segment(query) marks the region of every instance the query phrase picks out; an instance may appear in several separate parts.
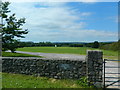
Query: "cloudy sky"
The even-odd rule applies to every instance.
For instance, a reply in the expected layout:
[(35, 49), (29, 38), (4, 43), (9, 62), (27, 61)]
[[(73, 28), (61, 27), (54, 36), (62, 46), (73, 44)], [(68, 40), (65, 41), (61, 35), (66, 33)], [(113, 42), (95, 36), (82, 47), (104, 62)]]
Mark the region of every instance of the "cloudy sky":
[[(117, 22), (118, 10), (117, 12), (118, 7), (118, 3), (116, 2), (94, 2), (90, 3), (86, 2), (87, 3), (79, 2), (11, 2), (10, 6), (9, 7), (11, 11), (11, 13), (16, 13), (16, 17), (18, 18), (25, 17), (26, 19), (26, 23), (23, 28), (26, 29), (26, 27), (29, 31), (29, 32), (24, 39), (20, 39), (23, 41), (29, 41), (40, 42), (44, 41), (44, 42), (48, 41), (53, 42), (59, 42), (64, 41), (69, 42), (67, 41), (78, 42), (92, 42), (96, 40), (101, 41), (116, 41), (118, 38), (118, 29), (117, 25), (118, 21)], [(93, 1), (95, 1), (96, 0), (91, 0)]]

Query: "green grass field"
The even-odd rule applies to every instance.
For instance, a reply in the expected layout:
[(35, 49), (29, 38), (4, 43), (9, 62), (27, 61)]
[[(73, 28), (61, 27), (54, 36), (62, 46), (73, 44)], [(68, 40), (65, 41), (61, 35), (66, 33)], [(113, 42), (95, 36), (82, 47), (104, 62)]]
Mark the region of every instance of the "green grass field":
[(2, 87), (5, 88), (89, 88), (89, 87), (86, 82), (86, 80), (87, 79), (83, 78), (81, 80), (77, 80), (65, 79), (67, 80), (63, 79), (59, 80), (60, 79), (56, 79), (44, 77), (36, 77), (28, 75), (14, 74), (6, 73), (2, 73)]
[(2, 57), (42, 57), (40, 56), (32, 55), (26, 54), (16, 53), (6, 52), (2, 52)]
[[(20, 48), (16, 50), (21, 51), (36, 52), (51, 53), (60, 53), (75, 54), (86, 55), (87, 50), (101, 50), (99, 49), (84, 47), (23, 47), (25, 48)], [(102, 49), (104, 56), (104, 58), (109, 59), (118, 59), (118, 52), (117, 51), (103, 50)]]

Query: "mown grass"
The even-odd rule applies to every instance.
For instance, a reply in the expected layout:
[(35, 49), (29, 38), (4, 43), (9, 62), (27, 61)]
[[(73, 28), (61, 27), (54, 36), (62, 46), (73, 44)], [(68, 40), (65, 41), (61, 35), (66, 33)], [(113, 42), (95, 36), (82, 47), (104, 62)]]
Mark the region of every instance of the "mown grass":
[(40, 57), (42, 56), (31, 55), (27, 54), (17, 53), (6, 52), (2, 52), (2, 57)]
[(61, 53), (65, 54), (63, 53), (71, 54), (75, 54), (86, 55), (87, 50), (102, 50), (105, 58), (108, 59), (106, 58), (111, 59), (118, 59), (118, 52), (117, 51), (105, 50), (92, 48), (86, 47), (23, 47), (25, 48), (20, 48), (16, 50), (21, 51), (36, 52), (51, 53)]
[(89, 87), (86, 82), (85, 79), (86, 78), (84, 78), (80, 80), (63, 79), (60, 80), (46, 77), (36, 77), (28, 75), (13, 74), (7, 73), (2, 73), (2, 87), (5, 88), (89, 88), (91, 87), (92, 89), (92, 86)]

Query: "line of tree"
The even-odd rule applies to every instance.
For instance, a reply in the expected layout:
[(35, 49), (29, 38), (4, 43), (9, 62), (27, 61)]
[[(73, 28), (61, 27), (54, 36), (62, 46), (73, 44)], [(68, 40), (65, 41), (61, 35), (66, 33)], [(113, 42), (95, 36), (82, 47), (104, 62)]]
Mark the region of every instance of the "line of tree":
[(92, 43), (80, 43), (82, 44), (78, 43), (58, 43), (44, 42), (35, 43), (33, 42), (21, 42), (19, 43), (19, 47), (32, 47), (45, 46), (50, 46), (54, 47), (56, 45), (58, 47), (88, 47), (95, 48), (99, 48), (101, 43), (100, 43), (97, 41), (96, 41)]
[(58, 43), (44, 42), (35, 43), (33, 42), (19, 42), (18, 46), (22, 48), (23, 47), (41, 47), (39, 46), (43, 47), (47, 47), (45, 46), (51, 47), (55, 47), (55, 45), (58, 47), (86, 47), (97, 48), (107, 50), (112, 50), (116, 51), (120, 50), (119, 46), (120, 44), (120, 40), (117, 42), (101, 42), (95, 41), (91, 43), (80, 43), (82, 44), (78, 43)]
[(44, 42), (35, 43), (33, 42), (19, 42), (19, 47), (39, 47), (40, 46), (45, 47), (43, 46), (55, 47), (55, 45), (58, 47), (83, 47), (85, 45), (81, 44), (77, 44), (67, 43), (58, 43)]

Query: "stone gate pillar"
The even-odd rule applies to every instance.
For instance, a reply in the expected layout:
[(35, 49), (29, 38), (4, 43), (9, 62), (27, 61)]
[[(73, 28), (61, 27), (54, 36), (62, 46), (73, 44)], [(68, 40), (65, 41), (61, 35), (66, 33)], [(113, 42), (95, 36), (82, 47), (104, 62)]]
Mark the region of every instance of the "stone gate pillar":
[(89, 83), (93, 84), (97, 87), (102, 87), (103, 86), (102, 83), (103, 85), (103, 80), (102, 76), (103, 72), (102, 73), (103, 69), (103, 52), (101, 51), (92, 50), (88, 50), (87, 53), (86, 59), (87, 67), (87, 73), (86, 71), (87, 75), (87, 78)]

